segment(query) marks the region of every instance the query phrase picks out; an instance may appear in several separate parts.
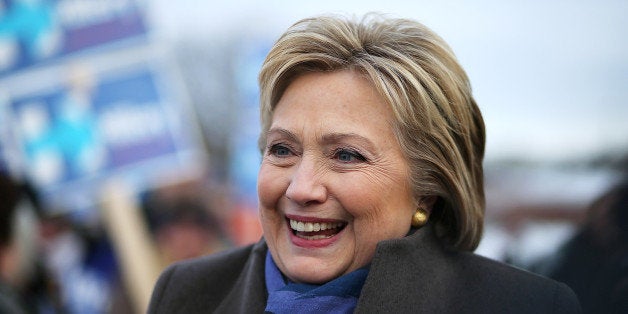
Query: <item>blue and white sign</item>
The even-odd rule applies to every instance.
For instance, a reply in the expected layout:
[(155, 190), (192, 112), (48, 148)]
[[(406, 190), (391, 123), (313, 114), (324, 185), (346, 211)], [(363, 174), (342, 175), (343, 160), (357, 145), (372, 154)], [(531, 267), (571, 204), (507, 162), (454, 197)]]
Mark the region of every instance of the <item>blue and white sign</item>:
[[(50, 202), (66, 209), (93, 205), (99, 186), (105, 178), (132, 176), (131, 180), (149, 181), (156, 175), (188, 168), (198, 161), (198, 149), (193, 144), (194, 135), (183, 115), (182, 104), (165, 88), (167, 76), (146, 62), (134, 66), (98, 74), (93, 72), (86, 65), (70, 68), (67, 80), (57, 86), (11, 98), (8, 103), (10, 119), (17, 138), (27, 176), (39, 187)], [(147, 182), (134, 182), (141, 186)]]
[(59, 59), (74, 53), (97, 47), (102, 48), (108, 45), (125, 40), (138, 39), (145, 39), (147, 32), (144, 16), (144, 8), (136, 0), (118, 0), (114, 1), (102, 0), (0, 0), (0, 78), (21, 69)]

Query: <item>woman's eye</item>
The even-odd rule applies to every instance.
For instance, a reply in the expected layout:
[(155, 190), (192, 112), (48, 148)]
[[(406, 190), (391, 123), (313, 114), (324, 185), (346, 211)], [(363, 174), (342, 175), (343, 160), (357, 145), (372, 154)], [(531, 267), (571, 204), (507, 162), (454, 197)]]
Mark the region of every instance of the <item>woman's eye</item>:
[(269, 150), (270, 154), (271, 154), (278, 157), (286, 157), (291, 155), (291, 151), (288, 147), (278, 144), (274, 145), (272, 145)]
[(344, 163), (361, 162), (366, 160), (362, 155), (354, 151), (345, 149), (341, 149), (336, 152), (334, 157), (338, 160)]

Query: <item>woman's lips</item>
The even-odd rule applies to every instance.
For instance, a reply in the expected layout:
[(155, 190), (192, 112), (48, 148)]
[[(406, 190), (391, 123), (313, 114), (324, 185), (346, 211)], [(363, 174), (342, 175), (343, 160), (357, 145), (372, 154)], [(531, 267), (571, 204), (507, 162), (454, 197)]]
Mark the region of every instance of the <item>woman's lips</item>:
[(334, 237), (342, 231), (347, 224), (348, 223), (339, 220), (319, 219), (308, 217), (300, 217), (292, 216), (287, 218), (287, 222), (290, 228), (290, 232), (292, 241), (295, 245), (307, 247), (320, 247), (328, 245), (334, 242)]

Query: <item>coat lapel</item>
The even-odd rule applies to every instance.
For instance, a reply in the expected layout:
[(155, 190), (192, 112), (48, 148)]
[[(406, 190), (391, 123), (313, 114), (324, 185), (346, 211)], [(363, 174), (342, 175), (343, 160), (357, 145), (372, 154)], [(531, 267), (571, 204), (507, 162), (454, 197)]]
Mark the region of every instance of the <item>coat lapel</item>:
[(217, 313), (263, 313), (265, 308), (268, 294), (265, 283), (264, 269), (265, 259), (267, 248), (265, 241), (262, 240), (254, 246), (248, 261), (230, 293), (215, 311)]
[(455, 276), (448, 266), (448, 253), (436, 238), (432, 228), (428, 225), (418, 230), (410, 236), (404, 238), (384, 241), (378, 245), (374, 258), (371, 264), (370, 272), (364, 286), (355, 313), (378, 312), (401, 313), (440, 313), (447, 312), (448, 303), (447, 296), (455, 294), (450, 284)]

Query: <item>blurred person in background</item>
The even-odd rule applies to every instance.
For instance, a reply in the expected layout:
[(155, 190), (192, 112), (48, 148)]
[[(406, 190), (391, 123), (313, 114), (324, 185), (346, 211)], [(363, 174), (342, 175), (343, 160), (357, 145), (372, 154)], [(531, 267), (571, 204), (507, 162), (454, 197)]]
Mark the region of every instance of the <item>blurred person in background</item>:
[(28, 184), (22, 183), (5, 173), (0, 172), (0, 313), (42, 313), (49, 312), (56, 313), (61, 312), (62, 308), (58, 295), (56, 284), (44, 270), (39, 249), (39, 217), (42, 213), (37, 192)]
[(0, 172), (0, 313), (130, 313), (130, 307), (119, 281), (119, 276), (114, 254), (105, 235), (97, 230), (88, 230), (81, 227), (67, 214), (53, 214), (45, 212), (35, 190), (29, 185), (21, 183)]
[[(126, 309), (128, 301), (116, 299), (126, 297), (118, 292), (123, 288), (120, 282), (120, 276), (115, 254), (107, 236), (103, 230), (97, 226), (87, 227), (76, 221), (69, 213), (50, 213), (43, 217), (41, 223), (41, 248), (43, 255), (43, 261), (45, 268), (57, 285), (59, 297), (65, 312), (70, 313), (110, 313), (109, 308), (115, 303), (117, 309)], [(118, 310), (119, 314), (127, 311)]]
[(585, 313), (626, 313), (628, 309), (628, 178), (625, 179), (597, 199), (588, 209), (585, 222), (576, 234), (559, 249), (557, 253), (535, 265), (533, 269), (538, 272), (565, 283), (571, 287), (578, 296)]
[(306, 19), (296, 23), (275, 43), (264, 63), (260, 75), (262, 132), (259, 141), (263, 159), (258, 178), (259, 212), (264, 234), (258, 243), (211, 256), (175, 264), (164, 272), (155, 287), (149, 309), (149, 313), (208, 313), (340, 313), (361, 312), (426, 313), (578, 313), (580, 309), (574, 293), (566, 285), (472, 254), (482, 235), (484, 211), (483, 173), (482, 164), (485, 139), (483, 119), (473, 98), (466, 74), (445, 42), (422, 24), (409, 20), (388, 18), (373, 14), (359, 20), (331, 16)]
[(146, 194), (143, 203), (143, 208), (156, 242), (157, 248), (163, 260), (164, 267), (174, 262), (201, 256), (219, 251), (225, 248), (224, 235), (219, 218), (214, 213), (201, 193), (196, 193), (197, 188), (186, 185), (187, 188), (173, 187), (159, 189)]

